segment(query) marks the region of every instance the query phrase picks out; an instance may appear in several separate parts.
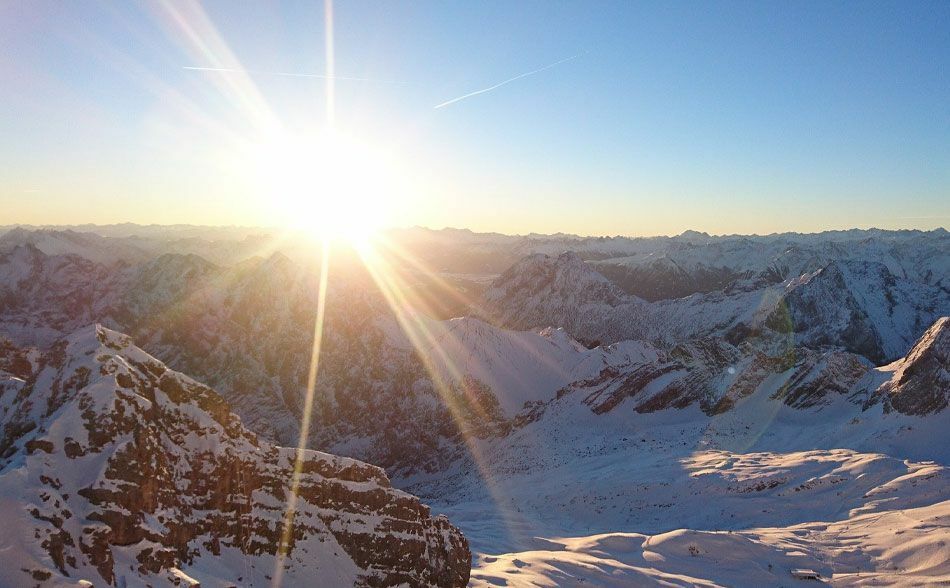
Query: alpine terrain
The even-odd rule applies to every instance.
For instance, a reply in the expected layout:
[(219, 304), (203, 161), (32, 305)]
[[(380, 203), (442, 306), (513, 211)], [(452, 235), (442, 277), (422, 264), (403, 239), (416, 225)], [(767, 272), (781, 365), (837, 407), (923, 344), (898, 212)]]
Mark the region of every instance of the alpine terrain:
[[(796, 584), (805, 569), (837, 585), (931, 584), (950, 581), (950, 235), (944, 231), (862, 231), (717, 237), (691, 231), (675, 237), (594, 239), (563, 235), (512, 236), (456, 230), (403, 229), (380, 235), (372, 253), (333, 244), (328, 262), (308, 239), (259, 229), (114, 226), (0, 228), (0, 507), (9, 530), (0, 541), (0, 585), (222, 585), (508, 586), (601, 585), (751, 586)], [(315, 320), (324, 304), (319, 360), (308, 395)]]

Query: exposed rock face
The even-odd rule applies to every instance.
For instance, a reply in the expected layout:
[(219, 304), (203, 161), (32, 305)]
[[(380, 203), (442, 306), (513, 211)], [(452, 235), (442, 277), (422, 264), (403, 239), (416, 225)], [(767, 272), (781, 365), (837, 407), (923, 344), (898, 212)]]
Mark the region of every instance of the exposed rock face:
[(22, 379), (28, 378), (31, 374), (33, 369), (28, 353), (18, 347), (8, 340), (0, 338), (0, 373), (4, 373), (10, 376)]
[(276, 572), (290, 585), (465, 586), (469, 577), (470, 553), (464, 536), (443, 517), (434, 517), (415, 497), (392, 488), (384, 472), (373, 465), (309, 450), (303, 454), (301, 480), (285, 558), (278, 557), (297, 450), (270, 445), (246, 430), (215, 391), (174, 371), (132, 345), (125, 335), (96, 326), (88, 327), (57, 343), (18, 389), (0, 389), (2, 435), (0, 439), (0, 507), (7, 534), (0, 542), (0, 585), (24, 585), (32, 581), (73, 582), (86, 579), (96, 585), (121, 585), (133, 578), (147, 583), (180, 585), (203, 580), (246, 585), (268, 585)]
[(946, 409), (950, 400), (950, 317), (942, 317), (925, 333), (906, 357), (888, 367), (893, 369), (893, 376), (878, 388), (874, 397), (883, 399), (886, 409), (892, 409), (908, 415), (920, 415), (933, 414)]
[(502, 274), (483, 295), (487, 303), (486, 311), (497, 324), (519, 329), (548, 326), (563, 327), (573, 333), (577, 332), (580, 325), (576, 324), (586, 307), (613, 307), (627, 300), (628, 296), (603, 276), (595, 271), (575, 253), (566, 252), (556, 257), (538, 254), (526, 257)]
[(799, 347), (799, 353), (803, 356), (795, 364), (793, 373), (775, 394), (775, 398), (781, 398), (785, 404), (797, 408), (808, 408), (826, 403), (828, 399), (838, 395), (847, 396), (853, 403), (863, 399), (863, 384), (872, 370), (871, 364), (861, 356), (846, 352), (836, 351), (818, 352)]
[(734, 345), (749, 340), (776, 341), (787, 347), (797, 345), (812, 348), (835, 347), (862, 355), (878, 365), (899, 358), (937, 317), (950, 312), (950, 294), (940, 286), (894, 274), (885, 263), (860, 260), (834, 261), (807, 275), (783, 278), (789, 271), (768, 267), (758, 272), (747, 271), (722, 290), (651, 303), (621, 291), (595, 270), (605, 264), (587, 264), (574, 254), (563, 254), (555, 258), (542, 255), (529, 256), (501, 275), (485, 293), (485, 315), (506, 326), (522, 329), (559, 325), (579, 340), (606, 344), (627, 339), (643, 339), (666, 348), (698, 338), (725, 337)]
[[(865, 410), (883, 401), (885, 410), (920, 416), (939, 413), (950, 405), (950, 318), (942, 317), (933, 324), (905, 357), (889, 365), (876, 368), (863, 356), (835, 349), (815, 350), (798, 346), (779, 354), (768, 354), (749, 344), (734, 346), (721, 339), (703, 339), (676, 346), (670, 351), (655, 349), (653, 354), (604, 367), (595, 377), (578, 380), (560, 389), (552, 403), (569, 395), (585, 403), (595, 415), (610, 412), (621, 406), (642, 413), (697, 405), (710, 416), (732, 409), (738, 401), (767, 385), (772, 399), (798, 409), (818, 409), (841, 398)], [(529, 407), (519, 417), (518, 422), (527, 423), (541, 418), (549, 402)]]
[(683, 408), (695, 402), (700, 402), (706, 410), (712, 410), (719, 396), (711, 387), (713, 383), (710, 378), (723, 373), (739, 359), (739, 351), (726, 343), (714, 340), (704, 340), (676, 347), (670, 352), (659, 352), (657, 361), (633, 364), (619, 368), (607, 368), (596, 378), (572, 385), (584, 390), (586, 394), (584, 401), (597, 414), (608, 412), (627, 399), (633, 399), (633, 409), (638, 412), (652, 412), (668, 408)]
[(852, 261), (836, 261), (829, 264), (787, 293), (776, 306), (768, 324), (774, 330), (794, 332), (797, 343), (811, 347), (834, 345), (864, 356), (878, 365), (901, 357), (930, 324), (943, 313), (950, 312), (950, 294), (937, 287), (896, 277), (883, 263)]
[(626, 365), (606, 367), (597, 377), (576, 382), (560, 390), (557, 395), (581, 394), (584, 402), (596, 414), (606, 413), (626, 402), (636, 412), (645, 413), (674, 408), (681, 409), (696, 404), (709, 416), (729, 410), (741, 399), (751, 394), (769, 380), (777, 386), (773, 398), (795, 408), (819, 407), (829, 403), (838, 395), (843, 395), (858, 405), (866, 400), (860, 385), (873, 367), (865, 360), (854, 354), (832, 350), (820, 352), (798, 347), (778, 356), (767, 355), (746, 344), (738, 348), (720, 339), (705, 339), (677, 346), (668, 352), (657, 350), (656, 360), (632, 362)]

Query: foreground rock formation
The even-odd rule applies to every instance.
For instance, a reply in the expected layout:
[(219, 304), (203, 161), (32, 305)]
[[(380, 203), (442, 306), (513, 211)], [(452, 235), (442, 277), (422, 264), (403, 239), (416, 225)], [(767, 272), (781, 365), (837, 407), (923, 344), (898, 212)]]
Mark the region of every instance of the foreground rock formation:
[(277, 575), (289, 585), (464, 586), (468, 581), (471, 557), (466, 539), (444, 516), (434, 517), (416, 497), (392, 488), (382, 469), (357, 461), (308, 450), (302, 457), (302, 476), (284, 555), (280, 549), (296, 451), (263, 442), (245, 428), (215, 391), (174, 371), (131, 344), (125, 335), (92, 325), (57, 343), (47, 354), (25, 354), (5, 348), (0, 366), (0, 512), (5, 528), (0, 543), (0, 585), (125, 585), (128, 581), (189, 586), (201, 581), (240, 585), (269, 585)]

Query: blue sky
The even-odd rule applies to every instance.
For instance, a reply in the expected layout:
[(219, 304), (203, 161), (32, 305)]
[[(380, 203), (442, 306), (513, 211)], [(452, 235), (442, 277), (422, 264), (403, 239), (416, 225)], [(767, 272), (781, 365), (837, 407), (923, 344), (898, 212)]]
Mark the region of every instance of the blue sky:
[[(690, 228), (716, 233), (802, 231), (860, 226), (933, 228), (950, 224), (950, 2), (723, 2), (576, 2), (337, 2), (334, 7), (336, 75), (373, 81), (336, 81), (336, 128), (394, 158), (408, 188), (390, 203), (390, 222), (517, 232), (571, 232), (589, 234), (671, 234)], [(198, 8), (180, 3), (35, 2), (0, 5), (0, 191), (1, 223), (134, 222), (254, 223), (275, 221), (268, 195), (259, 194), (243, 174), (250, 165), (234, 145), (254, 139), (261, 110), (287, 128), (322, 133), (325, 109), (324, 80), (253, 74), (242, 87), (239, 76), (182, 69), (223, 64), (252, 70), (319, 74), (325, 71), (324, 5), (310, 2), (263, 3), (205, 2)], [(557, 66), (439, 109), (434, 105), (573, 56)]]

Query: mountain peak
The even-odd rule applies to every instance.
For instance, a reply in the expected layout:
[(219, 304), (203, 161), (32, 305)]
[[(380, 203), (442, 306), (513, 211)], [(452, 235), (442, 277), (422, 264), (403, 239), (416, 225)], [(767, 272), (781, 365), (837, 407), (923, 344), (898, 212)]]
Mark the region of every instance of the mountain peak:
[(950, 317), (940, 317), (920, 338), (905, 358), (891, 364), (887, 369), (893, 369), (893, 377), (876, 391), (875, 397), (884, 397), (887, 409), (892, 408), (902, 413), (912, 415), (923, 415), (936, 413), (945, 409), (950, 403)]
[(710, 234), (706, 232), (698, 231), (689, 229), (691, 230), (686, 230), (681, 233), (676, 237), (683, 239), (710, 239)]
[(520, 329), (529, 329), (549, 327), (568, 327), (577, 314), (578, 310), (593, 304), (606, 304), (614, 307), (630, 297), (573, 252), (567, 251), (555, 257), (540, 253), (527, 256), (499, 276), (484, 294), (488, 314), (505, 325)]
[(917, 362), (928, 356), (934, 356), (943, 364), (950, 362), (950, 317), (945, 316), (938, 319), (921, 337), (908, 355), (908, 361)]

